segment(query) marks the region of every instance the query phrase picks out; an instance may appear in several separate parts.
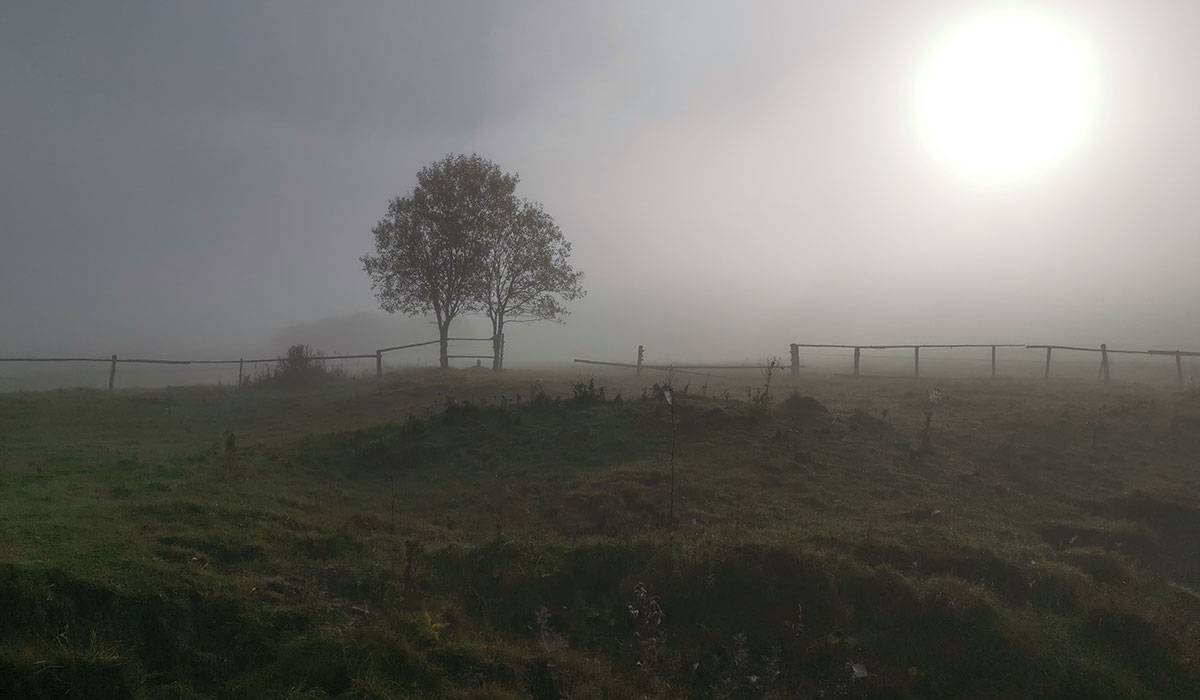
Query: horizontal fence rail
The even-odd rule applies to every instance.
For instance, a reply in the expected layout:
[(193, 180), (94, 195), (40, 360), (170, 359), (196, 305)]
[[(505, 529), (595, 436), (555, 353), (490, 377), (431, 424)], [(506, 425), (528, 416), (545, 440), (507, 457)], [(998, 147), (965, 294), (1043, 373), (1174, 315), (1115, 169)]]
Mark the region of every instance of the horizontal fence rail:
[[(245, 378), (244, 371), (245, 365), (283, 362), (287, 359), (283, 357), (266, 358), (203, 360), (184, 360), (149, 358), (122, 358), (114, 354), (109, 357), (66, 357), (62, 358), (22, 357), (0, 358), (0, 363), (106, 363), (110, 365), (108, 384), (108, 391), (114, 390), (117, 364), (167, 365), (174, 366), (205, 365), (238, 365), (238, 387), (243, 386)], [(328, 355), (311, 356), (310, 360), (316, 362), (339, 360), (376, 359), (376, 374), (378, 379), (382, 379), (383, 372), (382, 359), (384, 353), (439, 344), (441, 339), (398, 345), (378, 349), (372, 353)], [(494, 337), (480, 338), (469, 338), (449, 337), (446, 342), (492, 342)], [(492, 359), (493, 355), (446, 355), (447, 359)]]
[(757, 364), (650, 364), (641, 363), (637, 364), (583, 359), (575, 358), (572, 362), (580, 364), (634, 368), (638, 370), (647, 369), (703, 376), (715, 376), (710, 373), (697, 370), (757, 370), (780, 369), (781, 365)]
[(797, 343), (790, 346), (808, 348), (877, 349), (901, 349), (924, 348), (989, 348), (993, 347), (1018, 348), (1033, 347), (1023, 344), (901, 344), (879, 345), (856, 345), (834, 344), (807, 344)]
[[(1147, 350), (1115, 349), (1101, 343), (1098, 347), (1051, 344), (989, 343), (834, 344), (827, 343), (793, 343), (788, 345), (790, 362), (784, 364), (772, 362), (754, 363), (707, 363), (687, 362), (650, 364), (645, 361), (645, 345), (637, 345), (637, 361), (633, 363), (574, 358), (577, 364), (631, 368), (639, 373), (644, 369), (712, 377), (714, 371), (773, 370), (787, 366), (794, 376), (803, 366), (800, 362), (800, 349), (821, 349), (852, 350), (852, 374), (860, 376), (863, 351), (912, 350), (912, 376), (921, 377), (922, 350), (961, 349), (990, 349), (991, 377), (998, 376), (997, 349), (1017, 349), (1044, 352), (1043, 378), (1050, 378), (1054, 352), (1098, 353), (1101, 358), (1096, 378), (1106, 381), (1111, 380), (1110, 355), (1125, 355), (1174, 358), (1177, 381), (1182, 385), (1185, 380), (1183, 358), (1200, 358), (1199, 351), (1153, 349)], [(246, 365), (285, 362), (283, 357), (183, 360), (134, 357), (121, 358), (114, 354), (108, 357), (16, 357), (0, 358), (0, 363), (106, 363), (110, 365), (108, 387), (114, 389), (117, 364), (238, 366), (238, 386), (244, 385)], [(375, 359), (377, 378), (382, 379), (384, 353), (424, 347), (440, 344), (440, 339), (434, 339), (380, 348), (371, 353), (329, 355), (312, 357), (313, 361)], [(496, 346), (496, 338), (449, 337), (446, 342), (489, 342)], [(446, 359), (494, 359), (494, 355), (472, 354), (447, 354)], [(989, 362), (982, 358), (975, 360), (956, 360), (940, 357), (941, 362)], [(500, 334), (498, 345), (503, 349), (504, 337)]]
[[(990, 373), (993, 378), (999, 374), (997, 349), (1045, 350), (1044, 378), (1049, 379), (1053, 350), (1100, 353), (1101, 358), (1098, 374), (1099, 379), (1110, 382), (1111, 372), (1108, 356), (1112, 354), (1155, 356), (1169, 356), (1175, 359), (1177, 380), (1182, 384), (1184, 380), (1182, 357), (1200, 357), (1200, 352), (1176, 350), (1145, 350), (1111, 349), (1105, 344), (1095, 347), (1059, 345), (1041, 345), (1018, 343), (919, 343), (897, 344), (863, 344), (791, 343), (789, 347), (790, 362), (787, 366), (794, 376), (803, 366), (800, 361), (800, 350), (804, 348), (839, 349), (852, 350), (852, 374), (860, 377), (863, 350), (912, 350), (913, 377), (921, 377), (921, 351), (925, 349), (990, 349)], [(579, 364), (628, 368), (634, 369), (639, 373), (644, 369), (692, 374), (713, 375), (694, 370), (773, 370), (777, 365), (764, 363), (724, 364), (686, 363), (650, 364), (645, 361), (645, 345), (638, 345), (636, 363), (618, 362), (576, 358), (572, 361)]]

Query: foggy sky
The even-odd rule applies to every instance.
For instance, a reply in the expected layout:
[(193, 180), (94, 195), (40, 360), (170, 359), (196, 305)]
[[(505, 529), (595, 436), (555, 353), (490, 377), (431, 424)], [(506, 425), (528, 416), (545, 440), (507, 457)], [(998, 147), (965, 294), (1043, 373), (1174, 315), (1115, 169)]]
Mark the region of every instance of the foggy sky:
[(787, 343), (1031, 342), (1200, 349), (1200, 80), (1200, 5), (1191, 1), (1042, 3), (1086, 35), (1098, 58), (1101, 111), (1082, 151), (1053, 170), (1005, 187), (984, 187), (954, 177), (924, 151), (914, 131), (913, 72), (937, 32), (973, 8), (964, 2), (464, 2), (440, 3), (352, 2), (71, 3), (46, 1), (4, 2), (0, 12), (0, 355), (129, 352), (181, 356), (248, 352), (315, 337), (331, 351), (369, 351), (380, 335), (401, 342), (433, 337), (432, 325), (379, 313), (359, 263), (388, 199), (412, 189), (417, 168), (450, 152), (478, 152), (522, 176), (519, 193), (543, 203), (573, 242), (589, 293), (565, 325), (516, 326), (509, 331), (512, 361), (627, 357), (643, 342), (660, 358), (712, 359), (784, 354)]

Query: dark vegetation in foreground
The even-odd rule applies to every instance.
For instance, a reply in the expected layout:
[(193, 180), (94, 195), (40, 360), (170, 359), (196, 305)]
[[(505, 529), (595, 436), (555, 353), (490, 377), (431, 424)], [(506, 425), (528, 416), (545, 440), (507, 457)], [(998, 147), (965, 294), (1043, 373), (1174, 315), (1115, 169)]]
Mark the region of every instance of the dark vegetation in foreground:
[(768, 401), (739, 402), (676, 386), (676, 522), (667, 522), (670, 413), (659, 393), (619, 376), (572, 386), (568, 375), (502, 376), (397, 374), (383, 390), (351, 380), (311, 395), (274, 391), (269, 384), (238, 393), (200, 387), (108, 396), (82, 391), (0, 395), (0, 697), (754, 697), (829, 696), (1196, 696), (1200, 683), (1200, 395), (1141, 387), (970, 381), (945, 382), (935, 401), (927, 383), (904, 380), (807, 379), (803, 397), (777, 378)]

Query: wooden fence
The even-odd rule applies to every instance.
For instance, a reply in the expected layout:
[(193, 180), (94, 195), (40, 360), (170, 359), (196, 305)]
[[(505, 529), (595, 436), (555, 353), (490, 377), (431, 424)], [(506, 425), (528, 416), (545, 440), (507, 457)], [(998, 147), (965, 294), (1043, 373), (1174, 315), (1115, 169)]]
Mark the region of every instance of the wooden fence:
[[(852, 376), (860, 376), (863, 350), (883, 350), (912, 349), (913, 377), (921, 377), (921, 349), (952, 349), (973, 348), (990, 350), (990, 377), (998, 377), (997, 350), (1001, 348), (1016, 348), (1028, 350), (1045, 350), (1044, 378), (1050, 378), (1053, 350), (1079, 352), (1100, 353), (1097, 378), (1108, 383), (1111, 379), (1109, 354), (1118, 354), (1173, 357), (1178, 383), (1184, 384), (1183, 357), (1200, 357), (1200, 352), (1176, 350), (1144, 350), (1110, 349), (1106, 343), (1094, 348), (1088, 347), (1057, 345), (1040, 345), (1005, 343), (979, 344), (973, 343), (864, 345), (793, 343), (789, 345), (789, 369), (794, 376), (800, 372), (800, 348), (827, 348), (852, 350)], [(710, 364), (688, 363), (650, 364), (645, 362), (645, 345), (638, 345), (636, 363), (625, 363), (574, 358), (575, 363), (594, 365), (634, 368), (639, 374), (644, 369), (697, 374), (706, 374), (695, 370), (739, 370), (752, 369), (763, 370), (773, 366), (766, 364)]]
[(933, 349), (974, 348), (990, 348), (991, 377), (997, 376), (997, 348), (1022, 348), (1027, 346), (1020, 344), (917, 344), (895, 345), (865, 345), (811, 344), (794, 343), (789, 346), (793, 373), (798, 372), (799, 364), (799, 348), (836, 348), (853, 349), (853, 375), (859, 376), (862, 350), (867, 349), (879, 350), (896, 349), (913, 349), (913, 358), (914, 376), (920, 376), (920, 352), (922, 348)]
[(1174, 358), (1178, 383), (1183, 384), (1185, 380), (1182, 361), (1184, 357), (1200, 357), (1200, 352), (1196, 352), (1176, 350), (1141, 350), (1111, 349), (1105, 344), (1101, 344), (1098, 348), (1052, 345), (1026, 345), (1030, 349), (1045, 349), (1045, 364), (1044, 377), (1049, 379), (1051, 367), (1052, 351), (1057, 350), (1080, 352), (1093, 352), (1100, 353), (1101, 358), (1097, 376), (1104, 381), (1110, 381), (1111, 377), (1109, 358), (1109, 354), (1120, 354), (1154, 356), (1169, 356)]
[(708, 372), (699, 370), (745, 370), (749, 369), (760, 370), (772, 369), (775, 367), (768, 363), (756, 364), (715, 364), (693, 363), (658, 364), (645, 364), (644, 359), (644, 345), (637, 345), (637, 363), (626, 363), (581, 359), (575, 358), (573, 362), (581, 364), (634, 368), (639, 375), (643, 369), (652, 369), (678, 373), (711, 376)]
[[(912, 349), (913, 376), (921, 377), (921, 350), (926, 349), (990, 349), (991, 377), (998, 377), (997, 348), (1012, 348), (1045, 351), (1043, 377), (1049, 379), (1054, 351), (1099, 353), (1100, 359), (1097, 375), (1099, 380), (1111, 381), (1110, 355), (1117, 354), (1174, 358), (1177, 379), (1180, 384), (1184, 383), (1183, 358), (1200, 358), (1200, 352), (1176, 350), (1143, 350), (1113, 349), (1104, 344), (1094, 347), (1000, 343), (990, 344), (955, 343), (951, 344), (903, 344), (869, 345), (793, 343), (789, 346), (789, 368), (792, 374), (798, 374), (801, 367), (800, 348), (852, 349), (852, 374), (860, 376), (863, 350)], [(187, 360), (136, 358), (121, 358), (114, 354), (108, 357), (68, 357), (58, 358), (24, 357), (0, 358), (0, 363), (105, 363), (109, 365), (108, 390), (114, 390), (118, 364), (178, 365), (238, 365), (238, 387), (245, 382), (245, 367), (249, 365), (280, 362), (283, 358), (247, 358), (212, 360)], [(631, 368), (640, 373), (644, 369), (710, 376), (713, 371), (738, 370), (764, 370), (785, 366), (766, 363), (682, 363), (650, 364), (645, 362), (645, 345), (638, 345), (636, 363), (626, 363), (575, 358), (573, 362), (582, 364)], [(375, 359), (376, 377), (381, 380), (383, 373), (383, 357), (385, 353), (435, 345), (441, 342), (437, 339), (380, 348), (371, 353), (320, 356), (313, 359), (320, 361), (363, 359)], [(456, 354), (446, 356), (451, 359), (492, 359), (491, 355)], [(492, 342), (493, 338), (472, 338), (454, 337), (447, 340), (454, 342)]]
[[(282, 362), (286, 358), (247, 358), (212, 360), (188, 360), (133, 358), (121, 358), (116, 353), (108, 357), (70, 357), (60, 358), (24, 357), (0, 358), (0, 363), (109, 363), (108, 390), (114, 391), (116, 374), (118, 364), (175, 365), (238, 365), (238, 387), (243, 386), (245, 379), (245, 369), (247, 365)], [(439, 344), (440, 340), (435, 340), (392, 346), (378, 349), (369, 354), (350, 354), (313, 356), (311, 360), (318, 361), (348, 360), (355, 359), (375, 359), (376, 377), (382, 380), (383, 372), (383, 354), (390, 352)], [(448, 359), (491, 359), (493, 355), (448, 355)], [(462, 342), (491, 342), (493, 337), (486, 338), (448, 338), (447, 341)]]

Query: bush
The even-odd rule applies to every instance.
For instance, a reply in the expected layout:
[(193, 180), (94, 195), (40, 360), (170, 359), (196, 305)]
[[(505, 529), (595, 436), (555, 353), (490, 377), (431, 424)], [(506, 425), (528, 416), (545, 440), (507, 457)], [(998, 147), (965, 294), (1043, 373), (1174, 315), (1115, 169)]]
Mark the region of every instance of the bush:
[(581, 382), (573, 385), (573, 400), (579, 403), (599, 403), (605, 400), (605, 387), (595, 387), (594, 379), (590, 379), (587, 384)]
[(323, 353), (304, 344), (289, 346), (286, 357), (279, 359), (274, 366), (253, 380), (254, 385), (285, 386), (300, 386), (316, 384), (331, 380), (342, 380), (346, 378), (346, 372), (340, 367), (330, 368), (326, 367)]

